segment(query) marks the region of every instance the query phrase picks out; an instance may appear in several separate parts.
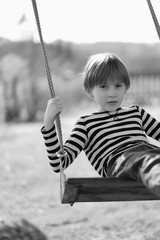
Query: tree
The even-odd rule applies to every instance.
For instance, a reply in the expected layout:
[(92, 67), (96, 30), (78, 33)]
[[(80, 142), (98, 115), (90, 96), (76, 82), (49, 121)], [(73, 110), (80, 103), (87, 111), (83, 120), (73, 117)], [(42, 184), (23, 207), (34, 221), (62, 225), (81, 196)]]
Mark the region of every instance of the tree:
[(0, 62), (1, 84), (3, 89), (4, 107), (4, 113), (5, 117), (4, 117), (6, 121), (10, 121), (14, 119), (18, 119), (19, 118), (20, 110), (21, 110), (20, 97), (24, 95), (22, 94), (22, 89), (18, 88), (20, 80), (24, 79), (26, 74), (27, 64), (26, 60), (23, 59), (23, 58), (16, 54), (7, 54), (2, 58)]

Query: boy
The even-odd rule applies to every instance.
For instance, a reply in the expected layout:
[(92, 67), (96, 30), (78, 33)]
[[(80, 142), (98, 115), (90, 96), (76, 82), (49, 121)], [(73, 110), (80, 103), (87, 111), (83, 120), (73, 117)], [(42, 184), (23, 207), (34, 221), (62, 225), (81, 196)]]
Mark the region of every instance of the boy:
[[(83, 76), (84, 80), (84, 88), (87, 93), (96, 103), (98, 107), (98, 111), (86, 116), (82, 116), (76, 123), (74, 128), (69, 138), (64, 145), (67, 156), (62, 158), (63, 169), (66, 169), (74, 160), (83, 149), (88, 159), (96, 171), (103, 177), (113, 176), (116, 177), (127, 177), (141, 182), (155, 194), (160, 197), (160, 148), (150, 144), (146, 135), (160, 141), (160, 123), (149, 114), (145, 110), (138, 106), (133, 105), (125, 108), (121, 106), (125, 95), (130, 85), (129, 75), (125, 65), (116, 55), (109, 53), (99, 54), (91, 56), (85, 67)], [(50, 100), (49, 99), (44, 119), (44, 126), (41, 131), (45, 140), (45, 144), (51, 167), (56, 172), (60, 172), (60, 161), (56, 154), (60, 148), (54, 125), (54, 119), (56, 115), (62, 111), (62, 103), (59, 97), (55, 98)]]

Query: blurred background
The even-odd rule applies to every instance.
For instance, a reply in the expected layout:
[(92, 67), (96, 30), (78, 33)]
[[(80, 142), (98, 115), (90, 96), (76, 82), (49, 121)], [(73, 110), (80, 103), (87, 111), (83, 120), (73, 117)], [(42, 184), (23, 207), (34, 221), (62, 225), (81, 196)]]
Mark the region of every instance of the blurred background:
[[(102, 0), (98, 1), (86, 0), (77, 1), (71, 0), (66, 1), (62, 0), (39, 0), (37, 2), (42, 31), (51, 72), (55, 87), (56, 93), (62, 97), (64, 101), (64, 111), (68, 111), (78, 107), (91, 106), (91, 102), (84, 92), (81, 76), (85, 63), (90, 55), (101, 52), (112, 52), (118, 55), (124, 61), (128, 68), (131, 78), (131, 87), (125, 101), (129, 104), (135, 103), (142, 105), (158, 105), (160, 98), (160, 45), (155, 27), (146, 1), (132, 0)], [(0, 121), (41, 121), (44, 113), (47, 101), (50, 97), (47, 82), (42, 53), (37, 29), (31, 1), (25, 0), (4, 1), (0, 0), (1, 7), (0, 10), (0, 114)], [(153, 0), (152, 3), (159, 21), (160, 18), (160, 4), (158, 0)]]
[[(0, 0), (0, 156), (0, 189), (1, 193), (0, 216), (0, 239), (17, 240), (48, 240), (73, 240), (97, 240), (116, 239), (131, 240), (139, 239), (144, 240), (151, 239), (158, 240), (160, 235), (160, 215), (156, 213), (160, 208), (159, 202), (88, 203), (80, 204), (75, 204), (73, 208), (61, 204), (59, 195), (60, 189), (59, 174), (54, 174), (49, 165), (43, 139), (40, 131), (47, 102), (50, 96), (41, 48), (31, 0)], [(159, 106), (160, 100), (160, 43), (146, 0), (37, 0), (38, 9), (45, 46), (56, 94), (62, 97), (64, 105), (64, 110), (62, 116), (62, 129), (64, 140), (68, 137), (75, 121), (83, 114), (91, 112), (97, 108), (84, 92), (81, 74), (88, 58), (92, 54), (103, 52), (112, 52), (118, 55), (125, 63), (129, 70), (131, 81), (131, 86), (125, 99), (124, 105), (139, 104), (159, 120), (160, 116)], [(74, 176), (98, 176), (82, 153), (70, 167), (64, 172), (69, 177)], [(152, 3), (160, 23), (160, 0), (152, 0)]]

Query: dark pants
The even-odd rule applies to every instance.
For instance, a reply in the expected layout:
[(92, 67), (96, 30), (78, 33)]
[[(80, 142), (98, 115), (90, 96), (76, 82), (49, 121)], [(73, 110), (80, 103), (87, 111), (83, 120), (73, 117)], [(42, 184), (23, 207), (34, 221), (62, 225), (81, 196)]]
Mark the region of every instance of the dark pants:
[(155, 194), (160, 197), (160, 148), (150, 144), (144, 143), (142, 143), (142, 144), (136, 147), (134, 147), (124, 153), (116, 160), (113, 168), (112, 169), (111, 176), (123, 178), (130, 178), (141, 182), (149, 189)]

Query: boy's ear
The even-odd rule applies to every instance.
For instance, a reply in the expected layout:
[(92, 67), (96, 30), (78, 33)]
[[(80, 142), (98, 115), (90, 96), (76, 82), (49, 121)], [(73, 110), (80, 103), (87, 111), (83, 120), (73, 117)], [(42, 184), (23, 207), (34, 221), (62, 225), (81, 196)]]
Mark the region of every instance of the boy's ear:
[(125, 92), (125, 96), (127, 94), (128, 90), (128, 88), (126, 88)]
[(94, 99), (94, 97), (91, 91), (89, 93), (88, 91), (88, 96), (92, 99)]

